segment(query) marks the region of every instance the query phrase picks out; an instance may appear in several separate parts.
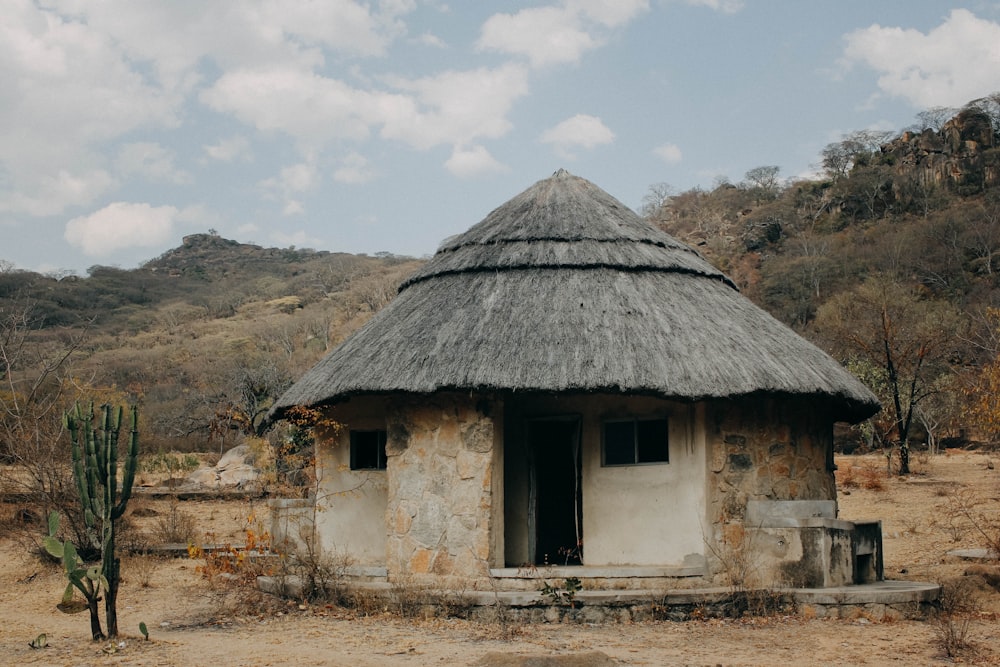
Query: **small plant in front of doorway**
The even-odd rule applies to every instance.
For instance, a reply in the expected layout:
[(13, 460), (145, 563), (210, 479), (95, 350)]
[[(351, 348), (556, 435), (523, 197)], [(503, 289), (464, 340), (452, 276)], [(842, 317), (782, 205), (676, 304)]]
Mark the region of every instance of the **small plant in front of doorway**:
[(549, 598), (552, 604), (563, 605), (578, 609), (581, 605), (580, 601), (576, 599), (576, 593), (582, 589), (582, 583), (580, 579), (576, 577), (568, 577), (563, 582), (561, 587), (554, 586), (547, 581), (545, 581), (543, 586), (539, 590), (543, 596)]

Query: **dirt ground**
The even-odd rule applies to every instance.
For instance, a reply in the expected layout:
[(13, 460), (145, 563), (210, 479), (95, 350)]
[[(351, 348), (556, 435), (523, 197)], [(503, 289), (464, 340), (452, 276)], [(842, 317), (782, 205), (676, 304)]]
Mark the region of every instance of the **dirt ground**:
[[(879, 622), (865, 617), (831, 620), (796, 617), (593, 625), (563, 623), (503, 626), (452, 619), (405, 619), (377, 609), (363, 611), (280, 600), (201, 576), (198, 559), (140, 556), (125, 558), (118, 607), (122, 635), (116, 643), (89, 641), (88, 614), (62, 615), (55, 607), (65, 583), (62, 573), (26, 551), (8, 532), (0, 540), (0, 665), (128, 665), (132, 666), (269, 665), (277, 666), (472, 665), (491, 653), (562, 657), (599, 650), (621, 665), (927, 665), (955, 663), (941, 651), (940, 626), (930, 621)], [(877, 456), (838, 457), (841, 517), (883, 519), (886, 578), (941, 581), (960, 576), (971, 563), (948, 555), (949, 550), (981, 547), (982, 541), (974, 527), (957, 515), (960, 500), (975, 499), (974, 512), (1000, 525), (1000, 456), (979, 452), (951, 452), (914, 461), (915, 474), (907, 478), (885, 477), (884, 460)], [(217, 542), (241, 543), (249, 515), (264, 519), (260, 503), (187, 501), (178, 506)], [(968, 629), (973, 648), (959, 659), (962, 664), (1000, 665), (1000, 594), (976, 578), (981, 601)], [(169, 509), (168, 501), (137, 499), (134, 506), (145, 508), (143, 524), (149, 530)], [(28, 643), (45, 632), (47, 647), (33, 650)], [(145, 642), (137, 629), (143, 621), (151, 637)]]

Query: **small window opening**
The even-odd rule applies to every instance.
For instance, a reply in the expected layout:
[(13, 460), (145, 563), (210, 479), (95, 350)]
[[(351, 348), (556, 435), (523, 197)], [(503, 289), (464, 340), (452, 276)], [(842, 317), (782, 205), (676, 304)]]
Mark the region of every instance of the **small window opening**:
[(350, 435), (350, 470), (386, 470), (386, 456), (385, 452), (386, 436), (386, 430), (351, 430)]
[(664, 418), (659, 419), (634, 419), (605, 421), (603, 425), (603, 465), (608, 466), (632, 465), (651, 463), (665, 463), (669, 461), (668, 431), (668, 421)]

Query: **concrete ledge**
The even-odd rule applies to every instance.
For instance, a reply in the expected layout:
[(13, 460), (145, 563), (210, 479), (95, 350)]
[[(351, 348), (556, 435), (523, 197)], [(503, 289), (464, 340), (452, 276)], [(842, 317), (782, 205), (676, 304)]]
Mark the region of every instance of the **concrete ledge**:
[(581, 579), (611, 579), (696, 577), (703, 576), (706, 572), (705, 565), (687, 565), (682, 566), (548, 566), (533, 568), (495, 568), (490, 570), (490, 576), (499, 579), (541, 580), (548, 578), (560, 578), (575, 577)]
[(940, 592), (940, 585), (930, 583), (906, 581), (882, 581), (863, 585), (813, 589), (793, 589), (789, 591), (797, 602), (807, 604), (836, 605), (892, 604), (916, 602), (931, 602), (937, 599)]
[(748, 500), (746, 510), (746, 522), (747, 526), (770, 525), (772, 521), (779, 521), (789, 519), (803, 520), (813, 518), (836, 519), (836, 502), (832, 500)]

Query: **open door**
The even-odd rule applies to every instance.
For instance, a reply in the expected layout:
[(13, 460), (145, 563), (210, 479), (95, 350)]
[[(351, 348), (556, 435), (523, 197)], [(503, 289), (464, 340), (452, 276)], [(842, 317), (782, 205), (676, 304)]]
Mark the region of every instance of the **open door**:
[(530, 556), (535, 565), (577, 565), (582, 563), (583, 536), (582, 531), (582, 470), (580, 432), (580, 421), (578, 417), (531, 419), (527, 425), (529, 469), (528, 534)]

